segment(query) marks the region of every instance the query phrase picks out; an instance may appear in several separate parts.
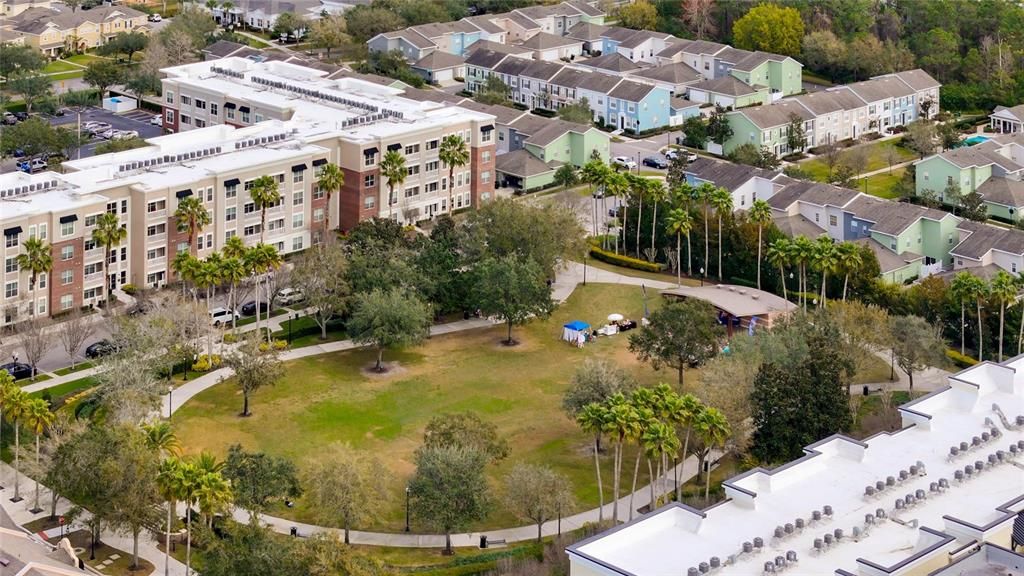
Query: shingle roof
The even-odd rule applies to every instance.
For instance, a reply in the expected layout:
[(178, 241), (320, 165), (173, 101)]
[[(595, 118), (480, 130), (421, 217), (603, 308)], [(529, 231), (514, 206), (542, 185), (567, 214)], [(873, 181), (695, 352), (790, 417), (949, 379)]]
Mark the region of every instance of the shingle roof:
[(998, 153), (993, 149), (994, 145), (984, 143), (974, 146), (963, 146), (942, 152), (938, 156), (961, 168), (965, 168), (973, 166), (983, 166), (995, 163), (1011, 173), (1024, 169), (1024, 167)]
[(569, 0), (563, 3), (574, 8), (584, 15), (595, 17), (604, 16), (605, 12), (599, 8), (581, 0)]
[(687, 99), (679, 97), (670, 97), (670, 108), (678, 110), (693, 107), (698, 107), (702, 104), (695, 102), (693, 102)]
[(511, 122), (510, 126), (519, 133), (526, 135), (532, 135), (543, 129), (551, 119), (544, 118), (533, 114), (525, 114)]
[(816, 116), (797, 101), (784, 99), (775, 103), (745, 108), (729, 114), (742, 114), (761, 129), (767, 129), (784, 125), (790, 123), (794, 114), (804, 120), (810, 120)]
[(861, 194), (845, 208), (859, 218), (873, 222), (872, 230), (894, 236), (898, 235), (922, 218), (940, 220), (948, 216), (953, 217), (950, 213), (907, 203), (889, 201)]
[(619, 83), (624, 80), (620, 77), (598, 72), (590, 72), (579, 80), (578, 88), (595, 92), (606, 94), (611, 90)]
[(520, 47), (535, 50), (546, 50), (579, 44), (582, 42), (573, 38), (565, 37), (552, 34), (545, 32), (539, 32), (520, 44)]
[(569, 67), (562, 67), (564, 68), (550, 80), (550, 84), (571, 88), (578, 88), (584, 82), (585, 78), (593, 73), (581, 71), (581, 70)]
[(490, 34), (500, 34), (506, 31), (492, 21), (493, 16), (489, 15), (480, 15), (476, 16), (469, 16), (462, 19)]
[(590, 129), (597, 129), (581, 124), (572, 123), (563, 120), (547, 121), (544, 127), (532, 134), (524, 143), (532, 144), (543, 147), (558, 139), (568, 132), (576, 132), (581, 134)]
[(554, 171), (560, 163), (554, 162), (549, 165), (534, 156), (524, 149), (518, 150), (498, 155), (495, 161), (495, 167), (496, 171), (520, 177), (529, 177)]
[(559, 72), (565, 67), (562, 64), (539, 60), (527, 61), (528, 65), (518, 74), (522, 77), (547, 81), (554, 77)]
[(645, 78), (675, 84), (687, 84), (701, 81), (702, 75), (697, 72), (687, 65), (680, 63), (670, 63), (662, 65), (644, 69), (633, 72), (630, 76)]
[[(525, 30), (538, 30), (542, 27), (538, 23), (517, 11), (510, 12), (500, 15), (500, 17), (508, 19), (516, 24)], [(498, 17), (494, 18), (498, 20)]]
[(513, 76), (518, 76), (528, 66), (534, 61), (506, 55), (507, 57), (502, 60), (495, 66), (491, 68), (494, 71)]
[[(466, 64), (490, 70), (492, 70), (507, 58), (516, 58), (507, 53), (484, 49), (479, 49), (471, 52), (465, 59)], [(516, 59), (523, 60), (521, 57)]]
[(805, 181), (796, 181), (785, 186), (768, 200), (769, 205), (780, 210), (787, 210), (795, 201), (801, 201), (820, 206), (830, 206), (845, 207), (860, 194), (856, 191), (827, 184)]
[(531, 57), (531, 51), (519, 47), (515, 45), (508, 44), (504, 44), (489, 40), (478, 40), (467, 47), (465, 51), (467, 57), (478, 51), (485, 50), (505, 54), (520, 55), (526, 57)]
[(404, 90), (403, 96), (413, 100), (423, 102), (427, 101), (431, 102), (455, 104), (460, 103), (466, 99), (438, 90), (419, 89), (413, 87), (409, 87)]
[(395, 39), (399, 38), (405, 40), (417, 48), (423, 49), (432, 47), (437, 45), (431, 39), (411, 28), (384, 33), (384, 36), (389, 39)]
[(798, 101), (817, 115), (833, 113), (833, 112), (854, 110), (865, 105), (862, 100), (850, 91), (846, 90), (837, 90), (833, 91), (827, 91), (811, 92), (795, 97), (794, 100)]
[(958, 228), (969, 233), (964, 239), (951, 250), (951, 254), (977, 260), (985, 256), (990, 250), (994, 249), (1013, 254), (1024, 254), (1024, 232), (1016, 229), (1005, 229), (991, 225), (964, 220), (958, 224)]
[(636, 34), (637, 30), (626, 28), (619, 26), (608, 26), (606, 31), (604, 37), (617, 42), (622, 42)]
[(656, 39), (663, 39), (670, 36), (666, 34), (643, 30), (639, 30), (630, 36), (621, 41), (619, 45), (624, 48), (634, 48), (646, 41), (653, 38)]
[(726, 45), (710, 41), (700, 40), (695, 40), (688, 44), (683, 51), (686, 53), (695, 54), (704, 54), (715, 55), (730, 47)]
[(1006, 111), (1018, 119), (1024, 121), (1024, 104), (1020, 104), (1012, 107), (1000, 106), (995, 106), (994, 112)]
[(245, 45), (225, 40), (219, 40), (203, 49), (203, 52), (222, 58), (226, 57), (246, 47)]
[(914, 90), (919, 91), (940, 87), (942, 85), (922, 69), (913, 69), (892, 74), (896, 77), (904, 82)]
[(584, 66), (591, 68), (616, 72), (626, 72), (639, 69), (638, 65), (617, 52), (609, 52), (600, 56), (577, 62), (577, 65)]
[(772, 53), (760, 51), (756, 51), (747, 55), (739, 61), (734, 64), (733, 69), (741, 71), (752, 71), (758, 66), (765, 62), (771, 61), (780, 62), (784, 61), (787, 57)]
[(717, 78), (704, 80), (691, 85), (692, 88), (714, 93), (732, 96), (743, 96), (757, 93), (758, 89), (743, 82), (732, 76), (724, 76)]
[(755, 177), (771, 179), (778, 173), (751, 166), (713, 159), (701, 156), (695, 161), (689, 164), (683, 172), (732, 191), (738, 188)]
[(461, 32), (466, 33), (476, 32), (477, 28), (470, 23), (462, 20), (449, 22), (434, 22), (417, 25), (408, 29), (418, 33), (429, 39), (437, 38), (449, 34)]
[(581, 21), (570, 28), (567, 32), (566, 36), (583, 41), (591, 41), (600, 39), (609, 28), (603, 25), (585, 22)]
[(855, 243), (866, 246), (871, 249), (879, 263), (881, 273), (888, 273), (902, 268), (915, 261), (921, 260), (924, 257), (919, 254), (909, 251), (905, 251), (899, 254), (896, 253), (873, 238), (867, 237), (853, 240)]
[(667, 58), (672, 58), (681, 52), (684, 52), (686, 47), (694, 41), (683, 39), (676, 39), (657, 54), (658, 57)]
[(608, 96), (631, 102), (638, 102), (648, 95), (655, 87), (651, 85), (629, 80), (625, 80), (616, 85), (610, 92)]
[(852, 91), (867, 103), (875, 102), (891, 98), (897, 98), (914, 95), (915, 91), (897, 78), (889, 76), (890, 77), (880, 77), (869, 80), (846, 85), (846, 88)]
[(18, 15), (7, 20), (13, 23), (13, 30), (30, 34), (39, 34), (48, 29), (52, 25), (61, 30), (76, 28), (86, 22), (100, 24), (120, 18), (137, 18), (146, 14), (125, 6), (116, 6), (101, 4), (89, 10), (78, 10), (74, 12), (66, 8), (61, 4), (54, 4), (52, 8), (30, 8)]
[(777, 228), (789, 237), (804, 236), (811, 239), (826, 234), (825, 230), (816, 225), (804, 216), (797, 214), (792, 216), (775, 212), (773, 215), (773, 220)]
[(463, 57), (439, 50), (435, 50), (410, 66), (422, 70), (438, 70), (454, 68), (465, 64), (465, 60)]
[(991, 177), (975, 189), (986, 201), (1011, 207), (1018, 208), (1024, 205), (1024, 182), (1000, 177)]

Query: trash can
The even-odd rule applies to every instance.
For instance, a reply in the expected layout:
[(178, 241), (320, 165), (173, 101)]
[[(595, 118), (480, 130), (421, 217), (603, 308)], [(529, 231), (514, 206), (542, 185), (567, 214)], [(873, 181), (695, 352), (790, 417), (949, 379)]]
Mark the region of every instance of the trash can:
[(482, 549), (486, 549), (488, 546), (488, 538), (485, 534), (480, 536), (479, 547)]
[(290, 534), (293, 538), (298, 536), (298, 530), (296, 526), (292, 526), (290, 529)]
[(863, 388), (863, 395), (865, 396), (869, 396), (869, 387), (868, 385), (864, 385)]

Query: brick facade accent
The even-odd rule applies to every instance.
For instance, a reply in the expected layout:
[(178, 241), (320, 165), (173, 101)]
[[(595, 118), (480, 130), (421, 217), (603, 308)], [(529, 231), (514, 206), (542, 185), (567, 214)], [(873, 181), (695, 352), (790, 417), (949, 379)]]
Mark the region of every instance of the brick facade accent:
[[(188, 241), (188, 236), (187, 232), (179, 232), (177, 229), (177, 224), (173, 215), (168, 217), (167, 222), (167, 238), (166, 261), (167, 265), (166, 276), (168, 283), (177, 280), (172, 264), (177, 253), (177, 247), (179, 243)], [(190, 251), (194, 251), (194, 247), (190, 245)], [(177, 200), (170, 200), (170, 203), (175, 203)], [(174, 213), (170, 209), (169, 212)], [(149, 272), (156, 272), (154, 270)]]
[[(482, 195), (487, 194), (489, 199), (494, 199), (495, 163), (496, 148), (494, 142), (485, 146), (471, 147), (471, 154), (470, 164), (471, 172), (471, 205), (474, 207), (479, 207)], [(489, 172), (489, 180), (482, 183), (481, 176), (484, 171)], [(490, 157), (488, 162), (483, 161), (482, 156), (484, 152), (489, 152)]]
[[(49, 310), (52, 315), (61, 311), (60, 301), (63, 296), (71, 294), (73, 298), (73, 309), (81, 307), (83, 303), (84, 263), (84, 237), (79, 237), (65, 241), (52, 243), (52, 252), (53, 266), (48, 278), (49, 294)], [(74, 246), (74, 257), (68, 261), (61, 260), (61, 252), (65, 246)], [(72, 270), (74, 280), (68, 285), (62, 285), (62, 273), (67, 270)]]
[[(382, 215), (381, 208), (386, 209), (386, 204), (382, 207), (380, 203), (380, 196), (381, 186), (379, 170), (376, 166), (361, 173), (347, 168), (342, 168), (345, 180), (345, 184), (338, 199), (340, 226), (343, 231), (351, 230), (359, 221)], [(364, 188), (364, 178), (369, 175), (374, 175), (375, 185), (369, 188)], [(366, 197), (375, 197), (375, 204), (371, 209), (364, 208)]]
[[(178, 132), (179, 124), (179, 118), (178, 109), (164, 105), (162, 112), (162, 116), (163, 128), (172, 132)], [(170, 110), (174, 112), (173, 117), (173, 122), (168, 122), (167, 117), (167, 111)]]

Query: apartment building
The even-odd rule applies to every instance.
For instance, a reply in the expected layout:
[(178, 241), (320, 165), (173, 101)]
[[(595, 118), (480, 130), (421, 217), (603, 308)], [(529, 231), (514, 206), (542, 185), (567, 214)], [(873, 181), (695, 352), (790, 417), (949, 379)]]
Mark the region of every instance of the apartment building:
[(988, 215), (1012, 222), (1020, 220), (1024, 204), (1024, 133), (1008, 133), (990, 137), (974, 137), (981, 139), (980, 143), (958, 147), (915, 161), (915, 190), (918, 195), (933, 193), (947, 204), (956, 204), (960, 199), (950, 197), (951, 193), (962, 195), (977, 192), (983, 199)]
[(85, 50), (103, 45), (111, 38), (122, 32), (148, 32), (146, 14), (130, 7), (101, 4), (89, 10), (72, 10), (61, 3), (37, 2), (32, 7), (16, 12), (0, 21), (0, 39), (21, 43), (35, 47), (48, 56), (55, 57), (67, 50)]
[(804, 448), (804, 456), (772, 469), (755, 468), (723, 482), (726, 500), (702, 510), (675, 502), (567, 548), (571, 576), (632, 576), (726, 574), (733, 576), (773, 574), (859, 576), (939, 576), (1019, 573), (1024, 557), (1009, 551), (1017, 518), (1024, 506), (1021, 469), (1024, 459), (1024, 357), (1018, 357), (1001, 363), (985, 362), (948, 377), (948, 382), (936, 391), (899, 407), (901, 429), (860, 440), (836, 433)]

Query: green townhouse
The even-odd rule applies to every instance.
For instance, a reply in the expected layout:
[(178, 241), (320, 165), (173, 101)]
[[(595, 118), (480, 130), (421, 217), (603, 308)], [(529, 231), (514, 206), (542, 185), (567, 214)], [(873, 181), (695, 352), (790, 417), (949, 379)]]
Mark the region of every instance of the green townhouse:
[(918, 195), (933, 194), (941, 199), (944, 204), (953, 205), (958, 202), (956, 196), (977, 192), (982, 197), (989, 216), (1012, 222), (1021, 220), (1021, 212), (1024, 208), (1024, 184), (1021, 180), (1024, 175), (1024, 135), (1018, 134), (997, 135), (975, 146), (964, 146), (933, 155), (915, 162), (915, 190)]
[(784, 99), (770, 105), (756, 106), (729, 112), (726, 116), (733, 132), (731, 137), (724, 143), (721, 150), (715, 150), (713, 144), (708, 147), (710, 152), (728, 154), (743, 144), (750, 143), (761, 148), (765, 148), (779, 156), (791, 153), (788, 141), (791, 122), (796, 117), (804, 123), (805, 132), (812, 131), (816, 115), (795, 99)]
[(595, 152), (605, 162), (609, 160), (610, 138), (608, 134), (594, 127), (525, 113), (507, 126), (508, 151), (495, 157), (498, 187), (510, 188), (517, 192), (528, 192), (553, 186), (557, 169), (566, 164), (582, 167)]

